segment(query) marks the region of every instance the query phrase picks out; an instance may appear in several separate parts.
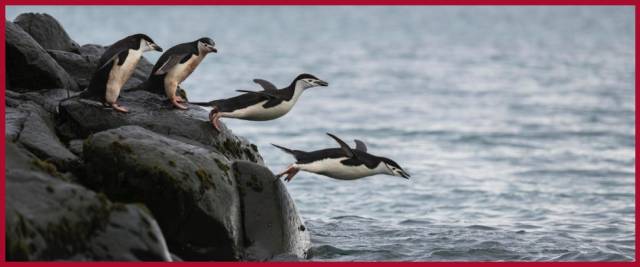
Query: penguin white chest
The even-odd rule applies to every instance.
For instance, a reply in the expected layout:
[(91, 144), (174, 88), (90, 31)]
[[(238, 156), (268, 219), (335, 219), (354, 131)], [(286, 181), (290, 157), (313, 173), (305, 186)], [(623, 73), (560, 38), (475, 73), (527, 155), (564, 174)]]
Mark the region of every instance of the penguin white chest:
[(256, 104), (249, 106), (245, 108), (236, 110), (232, 112), (222, 114), (223, 117), (241, 118), (247, 120), (262, 121), (275, 119), (280, 117), (286, 114), (292, 108), (293, 104), (293, 99), (290, 101), (282, 101), (279, 105), (272, 107), (268, 108), (264, 108), (264, 104), (269, 100), (262, 101)]
[(354, 166), (344, 164), (340, 162), (349, 158), (343, 157), (341, 158), (329, 158), (304, 164), (296, 164), (296, 166), (302, 170), (328, 176), (332, 178), (346, 180), (352, 180), (378, 174), (378, 168), (370, 169), (363, 164)]
[(220, 114), (224, 117), (239, 118), (247, 120), (260, 121), (272, 120), (280, 117), (284, 115), (289, 112), (300, 96), (302, 92), (302, 89), (296, 89), (291, 99), (287, 101), (283, 101), (277, 105), (272, 107), (266, 108), (265, 109), (264, 104), (270, 100), (265, 100), (250, 106), (240, 109), (235, 110), (231, 112)]
[(109, 78), (106, 87), (106, 94), (105, 96), (106, 102), (111, 104), (115, 103), (118, 97), (123, 86), (131, 76), (135, 69), (139, 61), (142, 56), (143, 51), (130, 49), (127, 56), (124, 60), (124, 62), (120, 62), (120, 59), (115, 60), (110, 72), (109, 73)]
[(196, 68), (202, 61), (204, 57), (203, 55), (191, 55), (191, 57), (185, 62), (181, 64), (178, 64), (169, 71), (165, 79), (174, 82), (180, 83), (184, 81)]

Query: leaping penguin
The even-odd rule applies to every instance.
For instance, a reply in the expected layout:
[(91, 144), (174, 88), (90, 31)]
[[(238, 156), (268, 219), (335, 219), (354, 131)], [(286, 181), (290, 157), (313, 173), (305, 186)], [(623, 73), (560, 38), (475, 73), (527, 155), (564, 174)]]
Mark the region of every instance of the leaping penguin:
[(150, 37), (144, 34), (134, 34), (116, 42), (109, 47), (102, 55), (98, 62), (98, 66), (91, 79), (88, 89), (81, 93), (78, 97), (99, 101), (108, 106), (112, 107), (116, 110), (122, 112), (129, 112), (126, 108), (119, 106), (116, 102), (121, 90), (123, 86), (131, 76), (144, 52), (152, 50), (162, 51), (162, 48), (155, 43)]
[(295, 157), (296, 163), (292, 164), (284, 171), (276, 176), (278, 179), (286, 174), (285, 181), (289, 182), (301, 170), (327, 176), (335, 179), (346, 180), (353, 180), (377, 174), (385, 174), (395, 176), (399, 176), (409, 180), (410, 175), (400, 167), (397, 163), (390, 159), (384, 157), (380, 157), (367, 153), (366, 145), (360, 140), (355, 140), (356, 145), (355, 149), (350, 148), (347, 144), (337, 137), (329, 133), (326, 133), (331, 137), (340, 145), (340, 148), (331, 148), (308, 152), (298, 150), (294, 150), (273, 144), (274, 146)]
[(299, 74), (292, 82), (289, 86), (279, 89), (269, 81), (258, 79), (254, 79), (253, 81), (263, 87), (263, 91), (236, 90), (236, 91), (245, 93), (234, 97), (226, 99), (215, 100), (208, 102), (193, 102), (190, 104), (213, 107), (209, 118), (216, 130), (220, 131), (219, 119), (222, 117), (234, 118), (246, 120), (259, 121), (273, 120), (282, 116), (289, 112), (304, 90), (312, 87), (321, 86), (328, 86), (327, 82), (321, 80), (310, 74)]
[(188, 109), (180, 102), (186, 102), (180, 97), (175, 94), (179, 84), (185, 80), (195, 69), (199, 65), (206, 55), (212, 52), (217, 53), (215, 46), (215, 42), (210, 38), (204, 37), (194, 41), (177, 45), (164, 52), (154, 66), (148, 80), (147, 86), (148, 90), (160, 94), (164, 93), (169, 99), (174, 107), (181, 109)]

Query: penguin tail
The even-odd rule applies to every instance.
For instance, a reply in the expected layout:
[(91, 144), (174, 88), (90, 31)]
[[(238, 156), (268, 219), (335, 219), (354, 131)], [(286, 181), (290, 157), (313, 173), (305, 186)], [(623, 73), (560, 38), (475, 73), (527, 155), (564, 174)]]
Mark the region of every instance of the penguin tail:
[(63, 103), (67, 101), (72, 99), (79, 98), (83, 97), (83, 93), (87, 92), (86, 91), (86, 90), (80, 93), (73, 96), (70, 96), (70, 93), (68, 89), (67, 90), (67, 97), (58, 101), (57, 108), (56, 107), (56, 112), (59, 113), (60, 108)]
[(189, 104), (191, 104), (201, 106), (206, 106), (211, 107), (213, 104), (213, 102), (189, 102)]
[(301, 155), (305, 154), (305, 152), (297, 150), (294, 150), (287, 148), (274, 144), (271, 144), (275, 147), (278, 148), (283, 151), (294, 156), (296, 159), (297, 161)]
[(69, 91), (68, 93), (68, 97), (65, 98), (60, 100), (59, 103), (61, 103), (65, 101), (77, 98), (81, 98), (86, 96), (86, 91), (84, 91), (80, 93), (72, 96), (71, 97)]

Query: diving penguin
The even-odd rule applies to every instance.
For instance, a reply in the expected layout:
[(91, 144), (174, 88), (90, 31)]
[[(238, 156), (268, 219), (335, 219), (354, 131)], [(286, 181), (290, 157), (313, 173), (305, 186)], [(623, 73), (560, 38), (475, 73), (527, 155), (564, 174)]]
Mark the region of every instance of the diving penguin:
[(356, 145), (355, 149), (350, 148), (347, 144), (337, 137), (329, 133), (326, 133), (331, 137), (340, 145), (340, 148), (331, 148), (308, 152), (290, 149), (273, 144), (274, 146), (295, 157), (296, 163), (292, 164), (284, 171), (275, 177), (279, 178), (287, 174), (285, 181), (291, 181), (296, 174), (301, 170), (327, 176), (335, 179), (346, 180), (353, 180), (377, 174), (386, 174), (394, 176), (399, 176), (407, 179), (411, 176), (400, 167), (397, 163), (390, 159), (373, 155), (368, 153), (366, 145), (360, 140), (355, 140)]
[(150, 37), (144, 34), (134, 34), (118, 41), (113, 44), (104, 52), (99, 60), (97, 68), (92, 77), (87, 90), (82, 92), (78, 97), (99, 101), (108, 106), (112, 107), (116, 110), (122, 112), (129, 112), (126, 108), (119, 106), (116, 102), (121, 90), (123, 86), (131, 76), (144, 52), (152, 50), (162, 51), (162, 48), (155, 43)]
[(182, 82), (192, 73), (209, 52), (217, 53), (215, 46), (215, 42), (210, 38), (204, 37), (192, 42), (179, 44), (169, 49), (163, 53), (154, 66), (147, 83), (147, 90), (160, 94), (166, 94), (173, 106), (182, 109), (188, 108), (180, 103), (185, 101), (181, 97), (176, 95), (178, 85)]
[(234, 97), (206, 102), (193, 102), (190, 104), (213, 107), (209, 118), (216, 130), (220, 131), (219, 119), (222, 117), (234, 118), (246, 120), (259, 121), (273, 120), (282, 116), (289, 112), (304, 90), (312, 87), (321, 86), (328, 86), (327, 82), (321, 80), (310, 74), (300, 74), (287, 87), (280, 89), (268, 81), (260, 79), (254, 79), (253, 81), (263, 87), (264, 91), (258, 91), (236, 90), (236, 91), (245, 93)]

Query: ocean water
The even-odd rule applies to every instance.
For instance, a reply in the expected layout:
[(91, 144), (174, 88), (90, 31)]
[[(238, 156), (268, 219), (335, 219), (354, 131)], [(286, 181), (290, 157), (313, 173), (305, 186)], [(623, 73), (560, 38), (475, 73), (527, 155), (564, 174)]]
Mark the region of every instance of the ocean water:
[[(376, 176), (354, 181), (341, 181), (303, 172), (287, 185), (313, 237), (312, 261), (628, 261), (635, 260), (635, 174), (634, 7), (262, 7), (46, 7), (7, 7), (7, 20), (27, 11), (46, 12), (56, 17), (78, 43), (108, 44), (131, 33), (145, 32), (165, 48), (208, 35), (216, 41), (220, 53), (209, 56), (184, 84), (192, 100), (206, 100), (234, 96), (236, 89), (259, 89), (251, 80), (262, 77), (284, 87), (299, 73), (309, 72), (330, 83), (330, 87), (308, 89), (290, 113), (278, 120), (265, 122), (223, 120), (234, 132), (257, 144), (267, 166), (278, 173), (294, 160), (269, 144), (273, 143), (301, 150), (313, 150), (337, 145), (324, 134), (329, 131), (346, 140), (361, 139), (367, 143), (371, 153), (394, 159), (412, 175), (410, 180), (388, 176)], [(145, 54), (154, 63), (160, 53)]]

